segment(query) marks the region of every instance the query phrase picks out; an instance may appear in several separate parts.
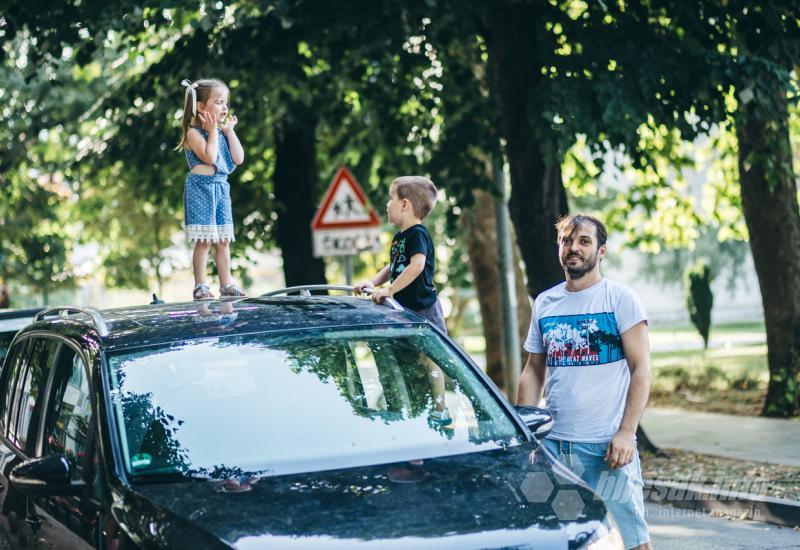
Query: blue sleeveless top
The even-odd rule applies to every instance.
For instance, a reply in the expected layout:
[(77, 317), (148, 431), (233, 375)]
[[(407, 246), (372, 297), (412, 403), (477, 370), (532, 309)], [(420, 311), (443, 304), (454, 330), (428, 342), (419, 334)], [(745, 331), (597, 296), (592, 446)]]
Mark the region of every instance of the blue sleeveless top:
[[(234, 171), (236, 166), (232, 159), (228, 144), (227, 139), (222, 131), (218, 129), (216, 130), (219, 134), (219, 142), (218, 153), (214, 165), (216, 168), (216, 172), (215, 176), (221, 176), (225, 177)], [(195, 153), (192, 149), (187, 147), (184, 150), (190, 172), (193, 167), (202, 164), (206, 164)], [(201, 128), (193, 128), (198, 131), (207, 140), (208, 138), (208, 132)]]

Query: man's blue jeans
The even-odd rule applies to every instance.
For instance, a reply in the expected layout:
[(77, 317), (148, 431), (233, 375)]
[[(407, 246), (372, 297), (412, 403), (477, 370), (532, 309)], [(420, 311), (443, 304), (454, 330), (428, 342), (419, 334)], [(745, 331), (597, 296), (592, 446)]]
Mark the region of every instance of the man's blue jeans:
[(556, 458), (587, 483), (604, 501), (618, 524), (626, 548), (632, 548), (651, 541), (645, 519), (643, 484), (638, 453), (634, 449), (634, 457), (631, 463), (618, 469), (610, 469), (604, 459), (608, 443), (588, 443), (564, 441), (547, 438), (541, 442)]

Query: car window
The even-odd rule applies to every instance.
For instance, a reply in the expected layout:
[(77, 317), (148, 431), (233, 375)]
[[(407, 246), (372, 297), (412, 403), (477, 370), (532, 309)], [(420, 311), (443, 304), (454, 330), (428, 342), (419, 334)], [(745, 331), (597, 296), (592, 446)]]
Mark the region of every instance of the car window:
[(74, 479), (82, 479), (86, 462), (85, 452), (89, 444), (89, 431), (91, 423), (91, 395), (86, 369), (82, 360), (71, 348), (64, 346), (63, 351), (58, 360), (54, 374), (47, 410), (45, 424), (43, 451), (44, 455), (63, 454), (71, 464)]
[(40, 413), (41, 406), (37, 406), (46, 384), (49, 374), (57, 353), (61, 346), (57, 340), (45, 338), (37, 338), (30, 341), (26, 374), (18, 392), (20, 396), (19, 403), (19, 412), (15, 424), (10, 424), (8, 438), (20, 449), (24, 449), (33, 427), (34, 431), (39, 425)]
[(18, 401), (14, 397), (18, 382), (20, 372), (23, 371), (23, 366), (27, 360), (28, 341), (23, 341), (16, 345), (5, 363), (0, 380), (0, 384), (2, 387), (2, 394), (0, 394), (0, 418), (2, 421), (2, 434), (6, 437), (8, 434), (9, 418), (11, 417), (15, 402)]
[(2, 365), (4, 359), (8, 351), (8, 349), (17, 331), (9, 331), (5, 332), (0, 332), (0, 365)]
[(121, 438), (120, 445), (128, 472), (138, 476), (179, 473), (215, 478), (235, 472), (262, 475), (294, 473), (457, 454), (513, 444), (522, 438), (517, 426), (485, 383), (445, 340), (427, 326), (303, 331), (270, 335), (233, 336), (154, 347), (108, 356), (112, 385), (111, 398)]

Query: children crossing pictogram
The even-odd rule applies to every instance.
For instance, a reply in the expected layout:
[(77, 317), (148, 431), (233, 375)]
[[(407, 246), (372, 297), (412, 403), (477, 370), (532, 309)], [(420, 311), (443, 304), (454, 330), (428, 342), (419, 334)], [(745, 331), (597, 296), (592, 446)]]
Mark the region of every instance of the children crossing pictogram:
[(342, 166), (338, 170), (326, 192), (321, 205), (311, 223), (314, 240), (314, 253), (315, 257), (326, 256), (344, 256), (353, 255), (366, 251), (377, 251), (381, 249), (380, 236), (380, 220), (374, 208), (369, 205), (366, 195), (352, 174), (346, 167)]

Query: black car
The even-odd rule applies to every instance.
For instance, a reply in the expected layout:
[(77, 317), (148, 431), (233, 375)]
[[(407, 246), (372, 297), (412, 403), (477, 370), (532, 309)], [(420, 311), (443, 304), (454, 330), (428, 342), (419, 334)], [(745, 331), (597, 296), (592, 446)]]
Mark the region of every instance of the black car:
[(133, 307), (102, 311), (69, 307), (44, 311), (13, 340), (0, 375), (0, 483), (0, 545), (69, 548), (451, 547), (456, 548), (620, 548), (622, 543), (603, 502), (535, 443), (552, 422), (548, 413), (530, 407), (517, 412), (454, 342), (422, 318), (399, 307), (348, 296), (288, 295), (287, 290), (256, 298)]

